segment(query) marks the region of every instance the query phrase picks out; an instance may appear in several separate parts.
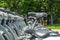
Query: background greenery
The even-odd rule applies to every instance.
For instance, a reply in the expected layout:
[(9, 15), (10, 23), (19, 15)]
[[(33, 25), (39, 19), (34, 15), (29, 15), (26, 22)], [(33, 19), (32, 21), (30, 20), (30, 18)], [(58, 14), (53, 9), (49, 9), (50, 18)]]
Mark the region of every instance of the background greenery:
[(56, 24), (55, 24), (51, 26), (52, 25), (47, 25), (46, 28), (55, 29), (59, 30), (58, 29), (60, 30), (60, 23)]
[(50, 22), (50, 20), (52, 25), (54, 21), (54, 23), (59, 23), (60, 21), (60, 0), (0, 0), (0, 7), (3, 7), (8, 10), (18, 12), (16, 13), (23, 14), (27, 14), (29, 12), (46, 12), (48, 15), (47, 20), (48, 18), (49, 23)]

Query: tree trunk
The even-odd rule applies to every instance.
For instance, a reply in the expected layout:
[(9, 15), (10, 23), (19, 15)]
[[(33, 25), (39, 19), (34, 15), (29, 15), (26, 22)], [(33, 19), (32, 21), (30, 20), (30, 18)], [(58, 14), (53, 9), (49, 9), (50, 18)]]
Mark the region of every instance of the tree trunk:
[(53, 25), (53, 14), (51, 12), (51, 25)]
[(51, 25), (53, 25), (53, 1), (51, 0), (50, 7), (51, 19)]

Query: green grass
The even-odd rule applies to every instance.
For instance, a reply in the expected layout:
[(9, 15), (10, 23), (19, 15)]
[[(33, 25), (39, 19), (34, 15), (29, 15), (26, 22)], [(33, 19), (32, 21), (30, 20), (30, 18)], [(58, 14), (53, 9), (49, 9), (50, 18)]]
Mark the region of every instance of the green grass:
[(59, 24), (49, 25), (46, 26), (46, 28), (56, 29), (60, 29), (60, 22)]

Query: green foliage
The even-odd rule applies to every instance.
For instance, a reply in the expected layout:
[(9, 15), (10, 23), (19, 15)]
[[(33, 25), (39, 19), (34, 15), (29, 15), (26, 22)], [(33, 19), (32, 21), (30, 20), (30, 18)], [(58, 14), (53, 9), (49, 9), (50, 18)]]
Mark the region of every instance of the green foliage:
[[(18, 12), (20, 14), (27, 14), (29, 12), (33, 12), (31, 11), (36, 12), (43, 12), (41, 11), (46, 12), (47, 12), (49, 16), (51, 12), (51, 8), (52, 10), (52, 12), (54, 16), (54, 20), (58, 20), (60, 16), (60, 1), (58, 0), (0, 0), (0, 7), (3, 7), (12, 11)], [(52, 9), (50, 6), (52, 5)], [(52, 3), (53, 4), (51, 4), (51, 3)], [(56, 17), (56, 18), (55, 19), (55, 17)]]

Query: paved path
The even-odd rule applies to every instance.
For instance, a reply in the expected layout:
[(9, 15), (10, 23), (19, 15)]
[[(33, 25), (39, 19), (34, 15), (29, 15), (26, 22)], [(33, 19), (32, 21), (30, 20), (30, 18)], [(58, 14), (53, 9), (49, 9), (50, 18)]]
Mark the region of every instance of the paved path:
[(60, 30), (52, 30), (55, 31), (59, 32), (60, 35)]

